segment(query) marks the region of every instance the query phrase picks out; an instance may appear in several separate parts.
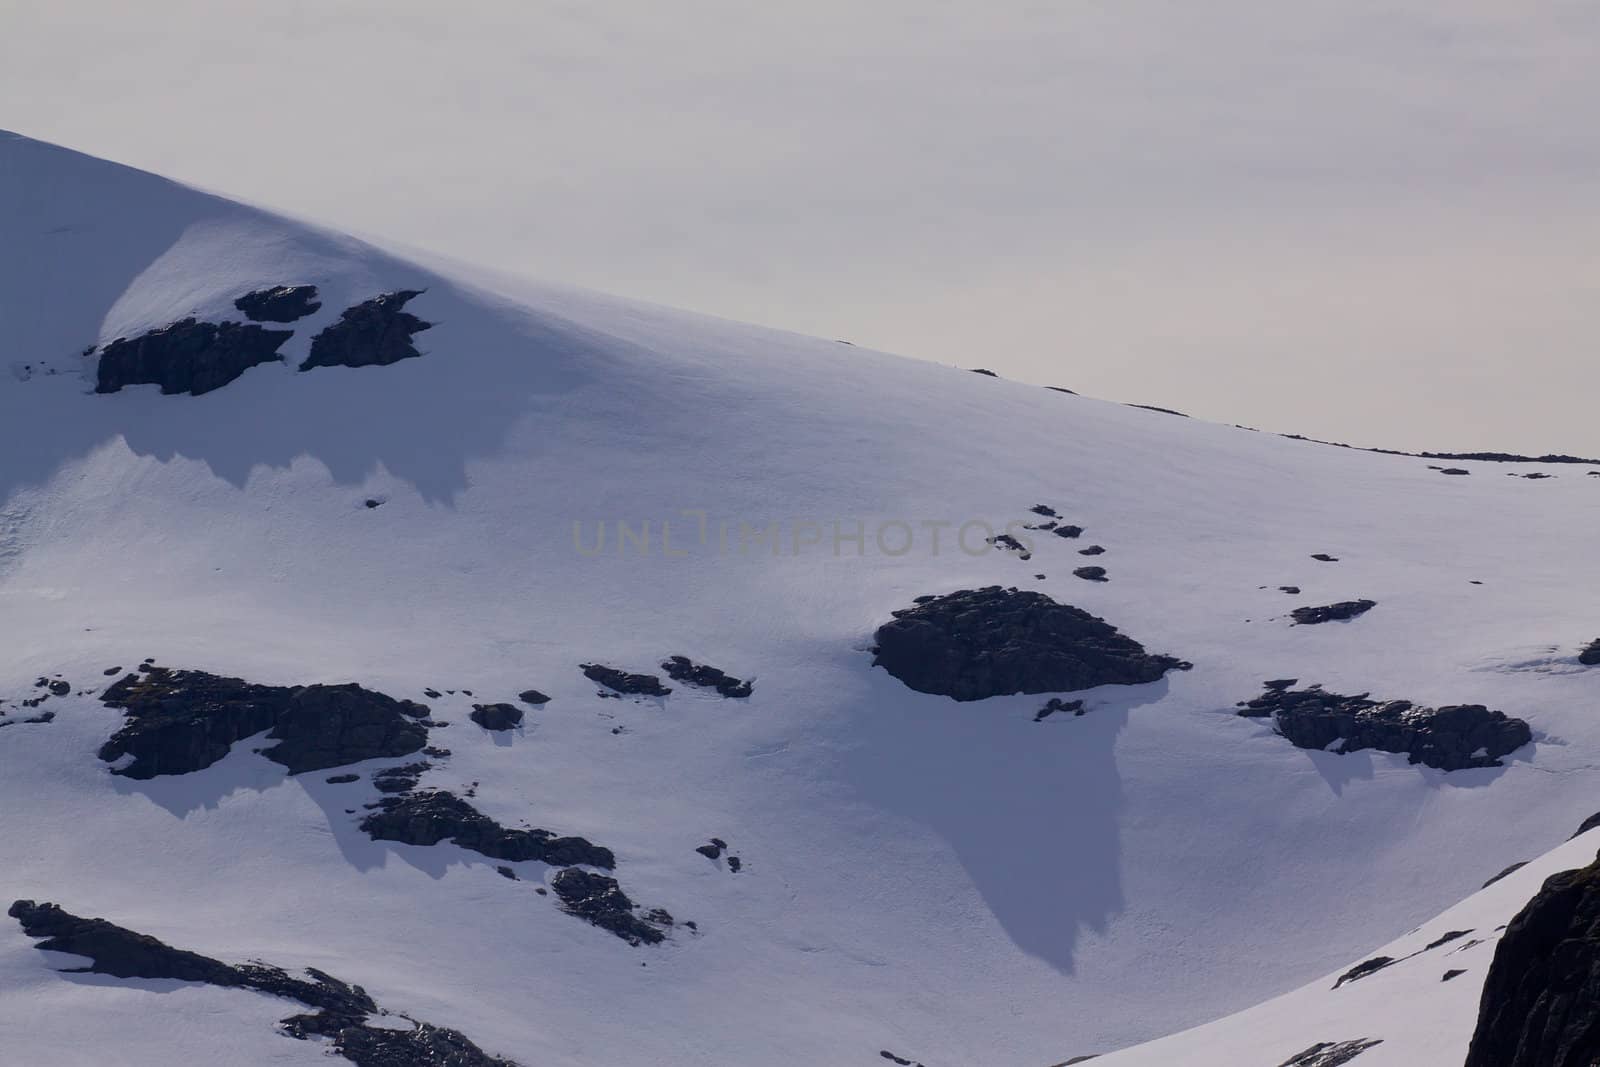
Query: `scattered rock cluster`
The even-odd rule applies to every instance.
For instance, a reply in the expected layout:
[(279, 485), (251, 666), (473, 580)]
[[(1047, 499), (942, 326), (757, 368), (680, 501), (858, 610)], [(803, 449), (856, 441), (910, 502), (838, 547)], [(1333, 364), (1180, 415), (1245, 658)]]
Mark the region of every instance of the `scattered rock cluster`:
[(1502, 758), (1533, 740), (1528, 723), (1480, 705), (1454, 705), (1431, 709), (1403, 700), (1376, 702), (1365, 695), (1347, 696), (1327, 691), (1317, 685), (1301, 690), (1293, 690), (1294, 678), (1267, 681), (1263, 695), (1240, 705), (1239, 716), (1271, 718), (1278, 732), (1299, 748), (1347, 753), (1368, 748), (1407, 755), (1409, 761), (1448, 771), (1476, 767), (1500, 767)]
[[(67, 912), (54, 903), (17, 900), (8, 908), (27, 936), (40, 939), (37, 949), (86, 957), (91, 961), (85, 966), (64, 969), (66, 973), (95, 973), (121, 978), (178, 980), (253, 991), (293, 1000), (315, 1010), (281, 1020), (284, 1034), (297, 1039), (326, 1038), (341, 1056), (360, 1067), (517, 1067), (513, 1061), (486, 1053), (460, 1032), (384, 1012), (363, 989), (314, 969), (306, 969), (307, 978), (298, 978), (277, 967), (259, 963), (234, 965), (181, 949), (99, 918), (85, 919)], [(411, 1026), (371, 1025), (368, 1020), (374, 1015), (404, 1019)]]
[(620, 694), (658, 696), (670, 695), (671, 688), (663, 686), (658, 676), (645, 674), (631, 673), (599, 664), (588, 663), (579, 665), (585, 677)]
[(914, 607), (893, 612), (893, 619), (876, 630), (875, 662), (912, 689), (967, 701), (1014, 693), (1068, 692), (1108, 684), (1129, 685), (1157, 681), (1169, 670), (1186, 668), (1188, 664), (1169, 656), (1153, 655), (1102, 619), (1037, 592), (994, 586), (920, 598)]

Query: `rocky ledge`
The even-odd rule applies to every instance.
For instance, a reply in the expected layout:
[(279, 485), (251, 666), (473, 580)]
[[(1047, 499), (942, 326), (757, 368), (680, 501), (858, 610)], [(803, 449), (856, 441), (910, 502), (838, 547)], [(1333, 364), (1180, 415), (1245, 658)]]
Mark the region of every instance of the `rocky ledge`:
[(1500, 766), (1502, 758), (1532, 741), (1529, 723), (1479, 705), (1453, 705), (1436, 708), (1423, 707), (1406, 700), (1375, 702), (1365, 694), (1347, 696), (1327, 691), (1316, 685), (1300, 690), (1292, 689), (1295, 679), (1280, 679), (1267, 682), (1264, 694), (1240, 705), (1239, 716), (1271, 718), (1278, 732), (1298, 748), (1345, 753), (1371, 749), (1407, 755), (1409, 761), (1447, 771)]
[(1005, 694), (1075, 691), (1108, 684), (1135, 685), (1159, 680), (1168, 670), (1185, 669), (1190, 665), (1171, 656), (1152, 654), (1104, 620), (1041, 593), (994, 586), (922, 598), (914, 607), (893, 612), (893, 619), (876, 630), (876, 664), (914, 690), (970, 701)]
[(107, 706), (125, 710), (124, 725), (100, 748), (99, 759), (114, 763), (131, 755), (132, 759), (112, 772), (135, 779), (188, 773), (208, 767), (225, 756), (233, 743), (264, 731), (276, 743), (261, 753), (295, 773), (337, 767), (369, 758), (407, 756), (427, 745), (426, 706), (398, 700), (355, 684), (288, 687), (260, 685), (195, 670), (178, 670), (148, 665), (113, 684), (100, 698)]

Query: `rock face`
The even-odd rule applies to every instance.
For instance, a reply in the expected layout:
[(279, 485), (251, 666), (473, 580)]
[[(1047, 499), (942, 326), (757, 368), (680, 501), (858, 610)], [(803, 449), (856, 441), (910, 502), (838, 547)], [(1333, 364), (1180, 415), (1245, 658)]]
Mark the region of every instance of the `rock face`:
[(414, 334), (429, 329), (432, 325), (402, 310), (409, 301), (420, 295), (420, 291), (405, 290), (381, 295), (345, 310), (339, 321), (327, 327), (313, 338), (309, 356), (299, 369), (305, 371), (315, 368), (334, 366), (357, 367), (389, 365), (405, 359), (421, 356), (411, 339)]
[(103, 347), (98, 361), (96, 393), (114, 393), (128, 385), (157, 384), (163, 394), (202, 395), (232, 382), (250, 368), (265, 363), (283, 360), (277, 351), (293, 332), (230, 322), (217, 324), (189, 318), (131, 339), (120, 338)]
[(1588, 666), (1600, 665), (1600, 638), (1596, 638), (1579, 653), (1578, 663)]
[(233, 305), (253, 322), (289, 323), (311, 315), (323, 306), (316, 300), (317, 290), (313, 285), (298, 286), (282, 286), (254, 291), (235, 300)]
[[(621, 890), (615, 878), (576, 868), (569, 867), (557, 873), (550, 886), (562, 903), (564, 910), (608, 931), (634, 945), (659, 943), (665, 936), (657, 926), (634, 915), (636, 904)], [(663, 912), (651, 912), (660, 925), (670, 924), (671, 918)]]
[(1360, 616), (1376, 606), (1378, 602), (1368, 599), (1338, 602), (1330, 605), (1300, 607), (1293, 610), (1291, 616), (1297, 624), (1306, 625), (1347, 620)]
[(67, 973), (96, 973), (122, 978), (167, 979), (255, 991), (297, 1001), (316, 1011), (292, 1016), (281, 1021), (284, 1033), (296, 1039), (328, 1038), (339, 1055), (361, 1067), (517, 1067), (513, 1061), (489, 1055), (459, 1032), (418, 1021), (405, 1029), (368, 1025), (367, 1019), (381, 1009), (364, 990), (314, 969), (306, 970), (307, 979), (298, 978), (277, 967), (259, 963), (232, 965), (178, 948), (99, 918), (87, 919), (68, 913), (55, 904), (18, 900), (9, 907), (9, 915), (18, 919), (26, 935), (41, 939), (36, 948), (89, 957), (88, 966), (66, 969)]
[(262, 753), (295, 773), (332, 768), (370, 758), (402, 756), (417, 752), (427, 744), (426, 707), (409, 701), (400, 701), (353, 684), (294, 687), (263, 686), (203, 672), (147, 666), (142, 674), (127, 674), (101, 696), (105, 705), (126, 710), (124, 725), (100, 748), (99, 757), (110, 763), (131, 755), (134, 760), (112, 772), (137, 779), (197, 771), (220, 760), (235, 742), (264, 731), (277, 743)]
[(658, 676), (631, 673), (599, 664), (580, 664), (580, 668), (586, 677), (619, 693), (634, 695), (664, 696), (670, 693), (671, 689), (662, 685)]
[(1005, 694), (1073, 691), (1108, 684), (1140, 684), (1159, 680), (1168, 670), (1188, 667), (1174, 657), (1148, 654), (1141, 645), (1101, 619), (1072, 606), (1060, 604), (1043, 594), (993, 586), (927, 598), (913, 607), (893, 612), (894, 618), (877, 630), (875, 663), (914, 690), (970, 701)]
[(1586, 868), (1554, 874), (1507, 927), (1495, 951), (1481, 995), (1477, 1024), (1464, 1067), (1589, 1067), (1600, 1060), (1600, 863), (1599, 859)]
[(579, 837), (562, 837), (542, 829), (512, 829), (501, 825), (458, 796), (438, 789), (381, 798), (375, 810), (363, 818), (359, 827), (374, 839), (428, 847), (446, 840), (487, 857), (514, 862), (534, 860), (557, 866), (581, 864), (610, 869), (616, 865), (613, 852)]
[(472, 721), (485, 729), (493, 731), (505, 731), (520, 726), (524, 718), (524, 710), (504, 702), (494, 704), (475, 704), (469, 716)]
[(1448, 771), (1468, 768), (1501, 766), (1501, 758), (1533, 740), (1528, 723), (1480, 705), (1455, 705), (1429, 709), (1403, 700), (1376, 703), (1365, 695), (1349, 696), (1328, 692), (1315, 685), (1303, 690), (1292, 690), (1293, 680), (1269, 682), (1263, 695), (1244, 704), (1237, 714), (1247, 717), (1271, 717), (1278, 732), (1297, 747), (1315, 750), (1330, 749), (1345, 753), (1369, 748), (1408, 755), (1409, 761)]
[(712, 688), (725, 698), (742, 698), (750, 696), (753, 690), (753, 684), (731, 676), (719, 669), (706, 665), (695, 664), (686, 657), (674, 655), (660, 665), (673, 680), (700, 687)]

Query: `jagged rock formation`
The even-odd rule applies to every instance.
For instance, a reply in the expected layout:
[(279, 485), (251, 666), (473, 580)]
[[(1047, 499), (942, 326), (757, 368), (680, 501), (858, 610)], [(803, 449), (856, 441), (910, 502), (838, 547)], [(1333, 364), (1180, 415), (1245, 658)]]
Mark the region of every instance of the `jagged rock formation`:
[(1600, 1061), (1600, 859), (1586, 867), (1552, 875), (1507, 927), (1496, 948), (1482, 991), (1477, 1024), (1464, 1067), (1588, 1067)]
[(356, 367), (389, 365), (408, 358), (421, 357), (411, 340), (414, 334), (430, 328), (432, 324), (402, 310), (409, 301), (420, 295), (420, 291), (404, 290), (381, 295), (345, 310), (339, 321), (319, 332), (312, 340), (310, 354), (299, 369), (304, 372), (314, 368), (335, 366)]
[(225, 756), (234, 742), (265, 731), (277, 743), (261, 753), (288, 768), (291, 774), (336, 767), (370, 758), (410, 755), (427, 745), (426, 706), (397, 700), (354, 684), (289, 687), (258, 685), (194, 670), (179, 670), (147, 665), (137, 674), (127, 674), (100, 697), (107, 706), (125, 709), (124, 725), (100, 748), (99, 758), (110, 763), (132, 755), (132, 761), (112, 772), (135, 779), (187, 773), (208, 767)]
[(200, 322), (191, 317), (131, 339), (120, 338), (104, 346), (98, 360), (96, 393), (114, 393), (129, 385), (156, 384), (162, 393), (201, 395), (233, 382), (249, 368), (265, 363), (283, 360), (277, 351), (293, 331), (267, 329), (253, 324)]
[(317, 288), (311, 285), (296, 286), (282, 286), (254, 291), (234, 300), (234, 306), (253, 322), (289, 323), (313, 314), (323, 306), (317, 300)]
[(360, 828), (374, 839), (428, 847), (449, 840), (456, 845), (494, 859), (515, 862), (533, 860), (557, 866), (581, 864), (610, 869), (616, 865), (612, 851), (576, 836), (558, 836), (544, 829), (510, 829), (478, 811), (464, 799), (442, 790), (428, 790), (381, 798), (373, 811), (360, 820)]
[(658, 676), (632, 673), (602, 665), (589, 663), (580, 665), (581, 670), (587, 678), (618, 693), (637, 695), (664, 696), (672, 692), (671, 688), (662, 685)]
[(1318, 684), (1303, 690), (1291, 690), (1294, 679), (1279, 679), (1267, 683), (1263, 695), (1240, 705), (1239, 716), (1272, 718), (1279, 733), (1300, 749), (1328, 749), (1344, 753), (1370, 748), (1408, 755), (1409, 761), (1444, 770), (1501, 766), (1501, 758), (1533, 740), (1528, 723), (1480, 705), (1454, 705), (1431, 709), (1402, 700), (1378, 703), (1365, 695), (1347, 696), (1323, 690)]
[(562, 902), (563, 909), (635, 945), (659, 943), (666, 937), (659, 927), (673, 925), (671, 916), (659, 909), (649, 912), (643, 920), (634, 914), (637, 905), (622, 891), (615, 878), (574, 867), (569, 867), (557, 873), (551, 882), (551, 888)]
[(487, 1054), (459, 1032), (408, 1019), (410, 1028), (368, 1025), (370, 1015), (385, 1014), (361, 987), (350, 985), (319, 970), (306, 969), (309, 980), (293, 977), (281, 968), (258, 963), (232, 965), (173, 946), (99, 918), (87, 919), (68, 913), (55, 904), (18, 899), (7, 910), (28, 936), (41, 939), (36, 948), (88, 957), (89, 965), (64, 969), (65, 973), (96, 973), (122, 978), (167, 979), (249, 990), (294, 1000), (316, 1011), (282, 1019), (285, 1034), (303, 1040), (313, 1036), (329, 1038), (336, 1052), (359, 1067), (517, 1067), (513, 1061)]
[(496, 731), (510, 730), (521, 725), (524, 717), (524, 710), (507, 703), (474, 704), (469, 716), (472, 722), (487, 730)]
[(1378, 602), (1368, 599), (1361, 599), (1353, 601), (1344, 601), (1322, 606), (1307, 606), (1294, 609), (1290, 614), (1296, 624), (1306, 625), (1347, 620), (1360, 616), (1376, 606)]
[(1158, 680), (1168, 671), (1189, 666), (1170, 656), (1148, 654), (1141, 645), (1101, 619), (1072, 606), (1060, 604), (1043, 594), (993, 586), (921, 599), (914, 607), (893, 612), (894, 618), (877, 630), (875, 663), (914, 690), (967, 701), (1005, 694), (1073, 691), (1108, 684), (1140, 684)]
[(1280, 1067), (1341, 1067), (1363, 1052), (1382, 1043), (1381, 1039), (1357, 1039), (1341, 1042), (1319, 1042), (1281, 1064)]
[(696, 664), (684, 656), (674, 655), (660, 665), (673, 680), (701, 687), (712, 688), (725, 698), (741, 698), (750, 696), (753, 690), (752, 683), (733, 677), (714, 667)]

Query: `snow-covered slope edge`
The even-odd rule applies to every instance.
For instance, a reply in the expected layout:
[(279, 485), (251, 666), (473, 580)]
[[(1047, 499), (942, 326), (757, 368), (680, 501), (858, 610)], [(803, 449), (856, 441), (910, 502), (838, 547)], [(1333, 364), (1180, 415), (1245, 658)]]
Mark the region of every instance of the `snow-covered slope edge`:
[[(1511, 862), (1553, 844), (1594, 807), (1587, 775), (1600, 746), (1591, 708), (1600, 675), (1577, 662), (1578, 645), (1596, 636), (1600, 576), (1591, 565), (1600, 481), (1568, 468), (1535, 482), (1477, 462), (1448, 477), (1417, 459), (1351, 452), (1109, 404), (854, 348), (545, 286), (480, 287), (356, 242), (49, 146), (0, 139), (0, 376), (0, 692), (14, 718), (41, 676), (71, 681), (50, 722), (0, 728), (1, 864), (9, 897), (52, 901), (222, 960), (320, 967), (402, 1010), (529, 1064), (880, 1063), (883, 1049), (935, 1066), (1052, 1063), (1065, 1051), (1119, 1048), (1238, 1010), (1351, 959), (1373, 941), (1423, 921)], [(547, 864), (519, 862), (514, 882), (470, 849), (377, 843), (357, 827), (380, 766), (290, 775), (244, 741), (206, 770), (140, 782), (111, 774), (96, 754), (121, 721), (95, 694), (147, 657), (276, 686), (351, 682), (429, 706), (442, 757), (421, 781), (465, 795), (494, 820), (582, 836), (612, 850), (628, 893), (699, 928), (638, 948), (556, 910)], [(870, 664), (873, 631), (920, 595), (991, 585), (1033, 588), (1102, 616), (1147, 647), (1194, 663), (1155, 682), (1072, 693), (1087, 712), (1035, 721), (1043, 695), (960, 702), (912, 691)], [(14, 1054), (32, 1064), (79, 1063), (84, 1045), (113, 1050), (118, 1062), (323, 1062), (319, 1050), (272, 1033), (283, 1006), (248, 994), (62, 977), (13, 923), (0, 925), (0, 1023)], [(1446, 772), (1375, 752), (1304, 752), (1234, 709), (1273, 678), (1441, 705), (1476, 701), (1529, 721), (1535, 738), (1500, 766)], [(95, 396), (87, 350), (190, 316), (224, 318), (247, 290), (314, 283), (323, 307), (293, 326), (284, 355), (203, 396), (163, 396), (147, 385)], [(299, 369), (314, 336), (357, 302), (414, 289), (421, 356), (383, 367)], [(579, 663), (650, 672), (677, 653), (756, 682), (747, 700), (681, 684), (662, 700), (603, 699)], [(1030, 558), (954, 545), (962, 523), (1032, 521), (1041, 503), (1084, 529), (1078, 540), (1042, 534)], [(469, 718), (474, 702), (510, 702), (532, 687), (552, 697), (513, 732), (484, 732)], [(1291, 627), (1289, 609), (1359, 598), (1378, 605), (1348, 622)], [(695, 849), (725, 839), (742, 871)], [(740, 549), (740, 523), (779, 538)], [(651, 536), (618, 552), (619, 521)], [(1107, 583), (1073, 577), (1082, 565), (1105, 566)]]
[(1106, 1067), (1140, 1067), (1178, 1063), (1200, 1067), (1289, 1063), (1316, 1044), (1372, 1044), (1349, 1059), (1359, 1067), (1457, 1067), (1464, 1062), (1477, 1020), (1484, 980), (1503, 931), (1550, 875), (1591, 864), (1600, 845), (1600, 831), (1591, 829), (1523, 866), (1381, 948), (1297, 990), (1221, 1020), (1094, 1060)]

